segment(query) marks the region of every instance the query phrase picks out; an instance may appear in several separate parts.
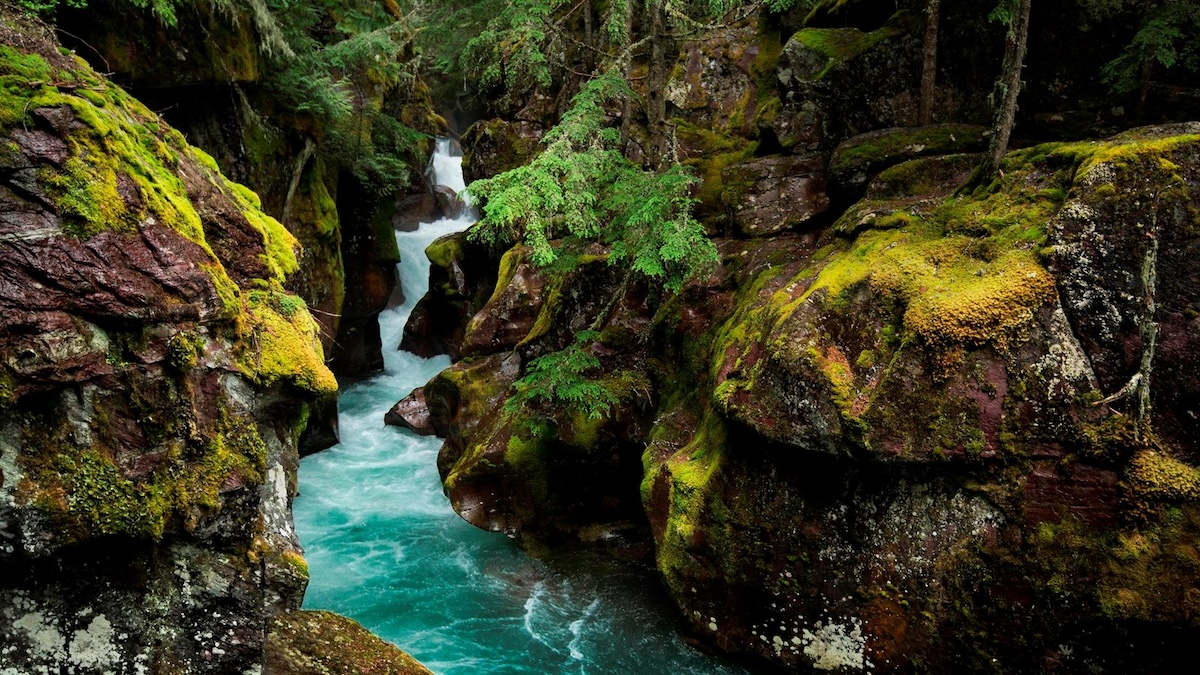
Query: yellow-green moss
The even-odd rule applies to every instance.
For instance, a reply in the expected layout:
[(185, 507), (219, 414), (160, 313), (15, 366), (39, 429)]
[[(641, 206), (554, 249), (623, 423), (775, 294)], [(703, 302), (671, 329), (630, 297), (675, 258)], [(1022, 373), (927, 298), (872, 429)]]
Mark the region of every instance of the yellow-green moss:
[(168, 341), (167, 361), (170, 366), (180, 373), (185, 373), (196, 367), (200, 355), (203, 351), (205, 346), (205, 339), (195, 332), (185, 331), (176, 334)]
[[(319, 327), (308, 312), (295, 308), (297, 297), (273, 291), (252, 291), (247, 294), (246, 307), (249, 335), (252, 345), (257, 346), (257, 359), (246, 367), (247, 374), (266, 386), (281, 381), (288, 381), (302, 389), (321, 395), (337, 392), (337, 383), (332, 373), (325, 365), (319, 337)], [(291, 307), (291, 316), (284, 315)]]
[(432, 264), (446, 269), (450, 268), (454, 261), (462, 259), (463, 255), (461, 235), (457, 234), (450, 234), (436, 239), (426, 247), (425, 254)]
[(1200, 499), (1200, 469), (1180, 461), (1166, 454), (1152, 450), (1143, 450), (1135, 455), (1130, 463), (1128, 479), (1131, 488), (1140, 498), (1166, 501), (1193, 500)]
[(54, 70), (46, 60), (37, 54), (23, 54), (6, 45), (0, 45), (0, 127), (11, 127), (28, 120), (29, 104), (32, 92), (38, 92), (54, 81)]
[[(711, 482), (719, 473), (722, 463), (726, 433), (724, 424), (716, 414), (710, 411), (705, 416), (687, 445), (657, 466), (648, 466), (641, 488), (643, 503), (649, 506), (656, 480), (667, 480), (669, 495), (667, 520), (656, 549), (658, 567), (673, 590), (678, 593), (684, 590), (679, 586), (691, 565), (687, 555), (701, 520), (715, 498), (710, 487)], [(653, 462), (647, 453), (643, 463)]]
[(271, 272), (273, 285), (281, 284), (286, 277), (300, 269), (296, 254), (299, 244), (295, 237), (281, 224), (275, 219), (261, 211), (261, 202), (257, 194), (245, 186), (225, 180), (225, 184), (230, 190), (233, 199), (249, 222), (263, 237), (265, 253), (263, 261)]
[(863, 53), (882, 41), (900, 34), (900, 30), (890, 25), (886, 25), (879, 29), (866, 33), (855, 28), (805, 28), (798, 32), (793, 38), (810, 49), (828, 58), (828, 62), (814, 79), (821, 79), (834, 67)]

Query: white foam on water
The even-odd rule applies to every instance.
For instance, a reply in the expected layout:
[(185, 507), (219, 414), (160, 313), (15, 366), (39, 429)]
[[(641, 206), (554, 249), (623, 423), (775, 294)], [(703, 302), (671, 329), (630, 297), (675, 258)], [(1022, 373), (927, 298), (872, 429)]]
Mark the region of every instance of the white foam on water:
[(584, 653), (580, 650), (585, 626), (600, 605), (600, 598), (596, 598), (586, 607), (582, 615), (570, 624), (569, 628), (572, 638), (568, 645), (569, 654), (571, 659), (579, 661), (584, 659)]

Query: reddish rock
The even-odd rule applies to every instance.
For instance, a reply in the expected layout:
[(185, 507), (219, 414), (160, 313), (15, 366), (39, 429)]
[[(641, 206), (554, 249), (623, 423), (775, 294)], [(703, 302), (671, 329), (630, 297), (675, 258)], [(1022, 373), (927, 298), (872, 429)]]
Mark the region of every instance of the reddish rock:
[(460, 351), (463, 357), (494, 353), (514, 347), (529, 334), (538, 318), (543, 306), (542, 294), (547, 280), (545, 275), (538, 272), (531, 263), (525, 260), (525, 247), (517, 247), (506, 254), (503, 264), (515, 266), (510, 279), (500, 281), (505, 285), (496, 289), (492, 296), (467, 325)]
[(434, 195), (440, 216), (449, 219), (456, 219), (462, 216), (467, 208), (466, 202), (453, 189), (443, 185), (434, 186)]
[(826, 211), (830, 202), (824, 191), (824, 161), (819, 158), (791, 156), (773, 156), (729, 166), (722, 173), (724, 188), (722, 199), (731, 210), (733, 223), (739, 233), (748, 236), (768, 236), (802, 225)]
[(435, 435), (437, 431), (432, 424), (428, 407), (426, 403), (423, 387), (419, 387), (394, 405), (385, 415), (384, 420), (385, 424), (406, 428), (421, 436)]

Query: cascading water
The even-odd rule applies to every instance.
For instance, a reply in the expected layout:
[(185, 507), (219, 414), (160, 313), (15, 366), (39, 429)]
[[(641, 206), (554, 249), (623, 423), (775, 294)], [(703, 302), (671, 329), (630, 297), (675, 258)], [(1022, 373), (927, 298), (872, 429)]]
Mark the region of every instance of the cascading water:
[[(308, 558), (311, 577), (305, 608), (332, 610), (354, 618), (374, 632), (404, 648), (436, 672), (451, 675), (481, 675), (489, 673), (743, 673), (687, 647), (676, 632), (672, 611), (651, 571), (597, 556), (575, 554), (549, 563), (528, 558), (505, 536), (478, 530), (456, 516), (442, 492), (435, 465), (440, 440), (385, 426), (381, 420), (391, 404), (450, 364), (447, 357), (424, 359), (386, 347), (397, 344), (412, 308), (427, 289), (428, 262), (422, 251), (434, 238), (467, 228), (473, 220), (468, 217), (422, 224), (416, 232), (396, 234), (402, 260), (397, 269), (407, 300), (403, 305), (380, 315), (386, 372), (342, 391), (340, 413), (341, 444), (300, 462), (300, 495), (294, 503), (295, 522)], [(442, 140), (431, 163), (437, 183), (462, 190), (461, 159), (449, 155), (449, 142)]]

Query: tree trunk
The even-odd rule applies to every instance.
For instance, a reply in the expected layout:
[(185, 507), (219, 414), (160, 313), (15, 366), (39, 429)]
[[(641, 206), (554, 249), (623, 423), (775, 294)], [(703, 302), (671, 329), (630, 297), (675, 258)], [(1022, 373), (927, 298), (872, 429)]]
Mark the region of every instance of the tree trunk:
[[(628, 156), (629, 152), (630, 130), (632, 111), (632, 96), (625, 96), (622, 107), (621, 140), (622, 151)], [(633, 41), (634, 19), (634, 0), (625, 0), (625, 40), (626, 50)], [(634, 55), (630, 52), (626, 54), (623, 66), (625, 81), (632, 84), (633, 62)]]
[(585, 31), (585, 42), (587, 46), (584, 51), (584, 58), (585, 72), (591, 73), (595, 67), (595, 59), (593, 50), (595, 47), (593, 23), (593, 8), (591, 0), (586, 0), (583, 10), (583, 14)]
[(1154, 59), (1148, 57), (1143, 60), (1139, 80), (1138, 96), (1135, 109), (1135, 116), (1138, 122), (1144, 121), (1146, 104), (1148, 99), (1153, 71)]
[(655, 0), (650, 11), (650, 59), (647, 86), (647, 114), (650, 137), (649, 149), (651, 166), (657, 171), (673, 163), (674, 149), (669, 137), (666, 121), (666, 105), (665, 92), (671, 65), (668, 61), (671, 43), (666, 20), (665, 0)]
[(1001, 77), (997, 84), (999, 102), (987, 155), (981, 167), (980, 182), (987, 182), (999, 172), (1000, 163), (1007, 149), (1014, 122), (1021, 85), (1022, 68), (1027, 46), (1030, 13), (1032, 0), (1019, 0), (1017, 10), (1008, 28), (1004, 61)]
[(923, 58), (918, 119), (918, 125), (932, 125), (936, 79), (940, 10), (941, 0), (926, 0), (926, 23), (923, 44)]

